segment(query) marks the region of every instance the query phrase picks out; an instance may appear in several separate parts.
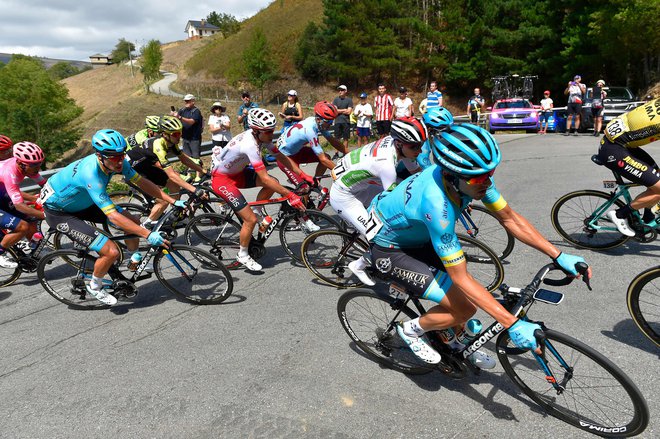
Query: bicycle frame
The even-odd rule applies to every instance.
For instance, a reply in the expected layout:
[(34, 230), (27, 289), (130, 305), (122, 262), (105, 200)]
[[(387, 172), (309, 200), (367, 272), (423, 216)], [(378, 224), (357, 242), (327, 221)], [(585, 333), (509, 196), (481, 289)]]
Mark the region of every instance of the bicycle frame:
[[(610, 199), (595, 209), (587, 225), (594, 230), (618, 231), (615, 226), (601, 226), (598, 223), (616, 202), (619, 198), (623, 198), (626, 204), (630, 204), (633, 199), (630, 193), (630, 188), (641, 186), (635, 183), (624, 183), (620, 176), (615, 174), (616, 190), (610, 193)], [(651, 223), (645, 223), (637, 210), (633, 210), (632, 214), (639, 223), (654, 228), (660, 226), (657, 216)]]

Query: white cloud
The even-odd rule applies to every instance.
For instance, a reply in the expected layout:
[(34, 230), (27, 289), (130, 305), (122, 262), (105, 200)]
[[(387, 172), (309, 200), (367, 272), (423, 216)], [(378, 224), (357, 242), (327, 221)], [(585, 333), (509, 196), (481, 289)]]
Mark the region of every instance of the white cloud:
[(19, 53), (36, 56), (87, 61), (90, 54), (111, 52), (121, 37), (141, 46), (153, 38), (163, 43), (186, 38), (185, 27), (188, 20), (198, 20), (204, 18), (212, 11), (231, 14), (240, 19), (250, 17), (269, 4), (272, 0), (225, 0), (221, 2), (178, 0), (37, 0), (0, 0), (3, 26), (0, 41), (0, 53)]

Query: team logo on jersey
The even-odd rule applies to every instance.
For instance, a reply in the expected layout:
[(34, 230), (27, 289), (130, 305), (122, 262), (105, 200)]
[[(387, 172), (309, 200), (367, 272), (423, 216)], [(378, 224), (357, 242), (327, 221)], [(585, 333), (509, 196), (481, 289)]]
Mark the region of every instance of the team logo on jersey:
[(426, 213), (427, 214), (424, 214), (426, 220), (430, 222), (432, 221), (432, 218), (430, 214)]
[(610, 163), (616, 161), (616, 158), (614, 156), (610, 155), (609, 157), (608, 155), (607, 162)]
[(448, 227), (447, 226), (449, 225), (449, 221), (445, 219), (443, 219), (439, 221), (440, 224), (443, 229)]
[(66, 223), (59, 223), (56, 227), (56, 229), (62, 233), (66, 233), (69, 232), (70, 229), (68, 223), (64, 222)]
[(392, 267), (391, 259), (389, 257), (387, 258), (380, 258), (376, 260), (376, 266), (379, 271), (383, 273), (387, 273), (391, 271)]
[(453, 237), (453, 235), (449, 233), (446, 233), (441, 235), (441, 242), (444, 244), (448, 244), (452, 241)]

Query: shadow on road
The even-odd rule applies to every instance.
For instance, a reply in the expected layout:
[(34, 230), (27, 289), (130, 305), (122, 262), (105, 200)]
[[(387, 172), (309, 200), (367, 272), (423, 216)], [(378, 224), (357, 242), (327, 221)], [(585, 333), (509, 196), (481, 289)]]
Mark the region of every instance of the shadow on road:
[(660, 356), (660, 350), (652, 341), (648, 339), (641, 333), (639, 329), (631, 319), (625, 319), (615, 325), (612, 331), (603, 330), (601, 333), (609, 338), (617, 341), (629, 346), (639, 349), (648, 353)]

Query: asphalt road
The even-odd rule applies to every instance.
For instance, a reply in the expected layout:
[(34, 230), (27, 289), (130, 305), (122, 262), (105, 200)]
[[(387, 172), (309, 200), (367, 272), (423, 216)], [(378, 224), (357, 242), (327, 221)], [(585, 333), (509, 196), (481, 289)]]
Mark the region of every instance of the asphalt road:
[[(34, 274), (25, 274), (16, 284), (0, 291), (0, 438), (247, 438), (266, 437), (359, 438), (550, 437), (579, 438), (587, 435), (543, 413), (507, 378), (501, 367), (457, 382), (437, 373), (412, 378), (381, 367), (359, 354), (340, 325), (335, 310), (340, 291), (314, 283), (306, 269), (290, 265), (275, 235), (268, 244), (263, 274), (236, 273), (234, 295), (219, 306), (193, 306), (176, 300), (155, 281), (142, 283), (136, 302), (108, 310), (88, 312), (68, 309), (42, 290)], [(637, 331), (626, 310), (625, 290), (636, 273), (658, 264), (659, 244), (631, 244), (606, 254), (575, 250), (563, 243), (550, 225), (550, 208), (558, 197), (572, 190), (601, 187), (601, 180), (610, 178), (610, 172), (589, 162), (598, 145), (593, 136), (523, 135), (498, 135), (505, 159), (496, 174), (496, 182), (507, 201), (562, 250), (583, 255), (594, 268), (593, 293), (579, 283), (560, 289), (568, 295), (559, 307), (536, 305), (534, 317), (601, 350), (631, 377), (648, 399), (652, 421), (642, 437), (658, 437), (658, 350)], [(548, 258), (518, 242), (505, 268), (508, 285), (524, 286)], [(646, 149), (660, 159), (660, 144)]]

